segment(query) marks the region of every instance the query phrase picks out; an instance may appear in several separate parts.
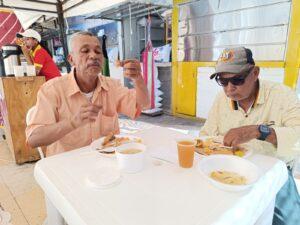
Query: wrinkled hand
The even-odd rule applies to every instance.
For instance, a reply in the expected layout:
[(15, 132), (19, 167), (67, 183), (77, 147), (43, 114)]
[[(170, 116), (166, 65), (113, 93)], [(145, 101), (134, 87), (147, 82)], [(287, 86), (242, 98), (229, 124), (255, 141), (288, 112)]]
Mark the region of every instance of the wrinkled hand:
[(74, 115), (71, 119), (71, 124), (74, 128), (78, 128), (78, 127), (83, 125), (89, 122), (95, 121), (99, 113), (102, 108), (101, 106), (90, 103), (89, 104), (83, 105), (79, 110), (76, 115)]
[(225, 135), (223, 140), (223, 144), (226, 146), (229, 146), (236, 147), (241, 144), (245, 143), (251, 140), (259, 137), (258, 125), (250, 125), (248, 126), (244, 126), (236, 128), (230, 129)]
[(130, 59), (128, 60), (120, 61), (119, 60), (118, 65), (123, 67), (124, 71), (124, 76), (133, 80), (135, 80), (142, 77), (140, 62), (138, 60), (134, 59)]

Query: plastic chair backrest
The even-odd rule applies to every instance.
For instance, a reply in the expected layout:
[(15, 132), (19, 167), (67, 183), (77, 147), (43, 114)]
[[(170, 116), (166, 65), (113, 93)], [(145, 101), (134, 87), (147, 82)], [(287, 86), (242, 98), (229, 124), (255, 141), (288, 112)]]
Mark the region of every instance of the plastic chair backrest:
[[(35, 109), (35, 106), (34, 106), (32, 107), (28, 110), (28, 111), (26, 115), (26, 124), (27, 126), (29, 122)], [(37, 149), (39, 153), (41, 159), (46, 157), (44, 155), (44, 154), (41, 147), (37, 147)]]

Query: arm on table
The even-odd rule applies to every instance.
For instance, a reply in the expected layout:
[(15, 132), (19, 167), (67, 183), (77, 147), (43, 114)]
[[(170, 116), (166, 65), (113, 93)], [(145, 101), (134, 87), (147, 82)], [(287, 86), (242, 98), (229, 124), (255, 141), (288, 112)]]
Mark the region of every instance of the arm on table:
[[(294, 91), (290, 90), (283, 92), (280, 100), (275, 104), (281, 104), (283, 112), (277, 112), (281, 114), (280, 122), (282, 122), (271, 127), (271, 134), (267, 137), (266, 141), (273, 144), (277, 149), (279, 154), (285, 155), (291, 153), (291, 150), (296, 141), (300, 139), (300, 104), (298, 99)], [(232, 129), (228, 131), (224, 138), (224, 144), (230, 146), (235, 146), (239, 144), (247, 142), (260, 136), (258, 129), (258, 125), (250, 125)]]
[(73, 130), (74, 128), (71, 123), (70, 120), (65, 120), (54, 124), (48, 125), (42, 125), (34, 129), (30, 135), (27, 139), (27, 143), (33, 148), (41, 146), (46, 146), (51, 144), (58, 140)]
[[(242, 144), (247, 142), (253, 139), (256, 139), (260, 137), (260, 133), (258, 129), (258, 125), (247, 125), (249, 126), (244, 126), (236, 128), (231, 129), (225, 134), (223, 142), (224, 142), (224, 145), (229, 146), (237, 147), (240, 144)], [(270, 127), (271, 132), (268, 136), (265, 141), (272, 143), (276, 148), (277, 146), (277, 137), (274, 129)]]
[(48, 90), (42, 87), (38, 93), (37, 103), (35, 112), (32, 119), (30, 119), (28, 127), (26, 129), (27, 142), (30, 146), (35, 147), (42, 146), (46, 146), (60, 139), (75, 129), (89, 122), (94, 121), (97, 117), (99, 112), (102, 107), (91, 103), (84, 105), (78, 107), (78, 112), (70, 118), (58, 121), (59, 116), (57, 111), (58, 99), (52, 89)]

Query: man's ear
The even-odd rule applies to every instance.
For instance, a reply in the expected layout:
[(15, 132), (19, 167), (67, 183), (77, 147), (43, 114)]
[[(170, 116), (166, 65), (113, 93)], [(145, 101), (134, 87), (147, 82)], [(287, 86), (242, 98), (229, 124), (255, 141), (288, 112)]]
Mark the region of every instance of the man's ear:
[(255, 70), (253, 72), (256, 79), (258, 79), (259, 74), (260, 72), (260, 68), (257, 66), (255, 66), (253, 70)]
[(71, 54), (69, 54), (67, 58), (67, 59), (71, 66), (74, 66), (74, 63), (73, 58)]

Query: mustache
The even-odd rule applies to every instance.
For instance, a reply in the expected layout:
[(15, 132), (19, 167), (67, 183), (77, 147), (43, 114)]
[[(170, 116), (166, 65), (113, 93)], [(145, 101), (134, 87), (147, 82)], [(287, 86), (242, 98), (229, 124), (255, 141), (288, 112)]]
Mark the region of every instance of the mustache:
[(98, 61), (95, 61), (88, 63), (88, 66), (101, 66), (100, 62)]

